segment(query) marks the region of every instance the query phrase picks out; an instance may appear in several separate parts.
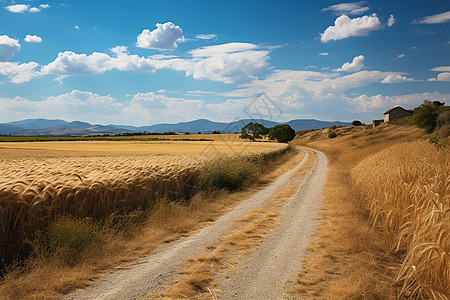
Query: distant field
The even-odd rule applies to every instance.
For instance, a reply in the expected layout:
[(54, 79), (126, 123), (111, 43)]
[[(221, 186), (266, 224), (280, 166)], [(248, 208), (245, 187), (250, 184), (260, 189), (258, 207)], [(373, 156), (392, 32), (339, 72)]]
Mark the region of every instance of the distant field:
[(157, 199), (166, 198), (173, 199), (188, 198), (196, 191), (195, 184), (200, 168), (215, 159), (225, 159), (237, 157), (264, 159), (276, 158), (287, 150), (287, 144), (223, 140), (221, 141), (58, 141), (36, 142), (0, 142), (0, 251), (6, 253), (5, 262), (12, 261), (21, 247), (20, 241), (33, 235), (35, 231), (44, 228), (54, 216), (69, 215), (82, 218), (88, 217), (99, 220), (115, 213), (127, 212), (137, 208), (154, 205)]
[(4, 153), (8, 149), (13, 149), (14, 153), (9, 153), (15, 155), (15, 150), (36, 150), (59, 151), (98, 152), (132, 152), (155, 153), (186, 153), (217, 152), (221, 153), (244, 152), (253, 152), (273, 149), (281, 145), (276, 143), (258, 142), (234, 141), (230, 140), (218, 141), (122, 141), (118, 142), (110, 141), (60, 141), (38, 142), (23, 142), (19, 143), (13, 142), (6, 142), (0, 143), (0, 148)]
[(166, 140), (171, 141), (196, 140), (203, 141), (211, 141), (215, 139), (208, 139), (206, 136), (195, 138), (188, 135), (184, 136), (185, 135), (151, 135), (144, 135), (142, 136), (112, 136), (104, 137), (100, 136), (90, 137), (81, 136), (67, 137), (60, 137), (56, 136), (54, 137), (20, 137), (4, 136), (0, 136), (0, 142), (38, 142), (61, 141), (162, 141)]

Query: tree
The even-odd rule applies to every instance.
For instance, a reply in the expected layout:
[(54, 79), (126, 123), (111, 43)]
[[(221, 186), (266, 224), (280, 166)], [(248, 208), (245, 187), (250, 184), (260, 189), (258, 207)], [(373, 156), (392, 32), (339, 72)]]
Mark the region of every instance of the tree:
[(358, 120), (356, 120), (352, 122), (352, 125), (355, 126), (359, 126), (364, 125)]
[(250, 122), (242, 128), (240, 138), (245, 139), (250, 139), (251, 141), (255, 141), (255, 139), (259, 139), (268, 134), (269, 130), (263, 125), (259, 123)]
[(220, 131), (216, 131), (216, 130), (211, 133), (213, 134), (220, 134)]
[(437, 125), (437, 121), (439, 114), (447, 109), (448, 107), (442, 105), (445, 104), (438, 101), (432, 102), (428, 100), (424, 100), (422, 104), (418, 107), (414, 108), (414, 116), (413, 114), (414, 123), (420, 128), (424, 128), (427, 133), (431, 133)]
[(294, 139), (295, 137), (295, 131), (287, 124), (280, 124), (282, 125), (277, 125), (269, 129), (269, 139), (274, 140), (272, 139), (277, 139), (278, 142), (282, 143), (286, 143)]

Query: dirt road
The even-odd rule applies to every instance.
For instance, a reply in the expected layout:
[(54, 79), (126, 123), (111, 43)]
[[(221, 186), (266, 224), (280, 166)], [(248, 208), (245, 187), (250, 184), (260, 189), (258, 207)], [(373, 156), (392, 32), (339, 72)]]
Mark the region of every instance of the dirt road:
[[(248, 262), (240, 267), (234, 274), (227, 279), (219, 280), (223, 294), (222, 299), (273, 299), (282, 298), (285, 293), (284, 288), (287, 281), (293, 279), (300, 266), (302, 252), (309, 242), (310, 236), (316, 225), (317, 212), (320, 205), (322, 187), (326, 179), (327, 165), (325, 156), (321, 153), (314, 150), (318, 154), (314, 165), (299, 184), (297, 191), (285, 205), (282, 224), (262, 242), (259, 248)], [(303, 160), (295, 167), (281, 176), (273, 183), (256, 193), (251, 197), (241, 202), (232, 210), (219, 218), (212, 224), (197, 233), (184, 238), (170, 246), (156, 251), (151, 255), (134, 263), (130, 269), (119, 270), (107, 275), (104, 279), (85, 289), (76, 291), (64, 298), (68, 300), (83, 299), (135, 299), (150, 294), (163, 293), (167, 286), (176, 279), (176, 272), (182, 268), (188, 257), (194, 256), (204, 250), (206, 246), (216, 243), (230, 228), (234, 220), (241, 218), (252, 209), (260, 207), (291, 181), (291, 176), (307, 161), (308, 153)]]

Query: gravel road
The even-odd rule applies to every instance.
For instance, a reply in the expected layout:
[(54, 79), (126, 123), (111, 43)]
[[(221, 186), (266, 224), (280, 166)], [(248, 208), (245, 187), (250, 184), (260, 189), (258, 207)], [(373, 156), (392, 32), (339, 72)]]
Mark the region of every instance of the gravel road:
[(281, 225), (267, 238), (261, 243), (249, 261), (240, 267), (229, 279), (224, 279), (220, 285), (222, 292), (222, 299), (282, 299), (287, 298), (286, 285), (289, 280), (294, 280), (301, 266), (302, 253), (311, 240), (311, 235), (316, 229), (318, 212), (321, 203), (322, 189), (326, 179), (327, 169), (327, 161), (323, 153), (316, 151), (318, 157), (312, 169), (303, 180), (294, 196), (286, 203)]
[[(301, 253), (310, 240), (309, 236), (313, 232), (316, 225), (317, 212), (320, 205), (322, 187), (326, 179), (327, 165), (325, 156), (320, 152), (313, 150), (318, 154), (314, 167), (305, 177), (300, 184), (295, 196), (286, 204), (281, 226), (266, 239), (247, 264), (240, 267), (233, 276), (222, 282), (223, 299), (275, 299), (281, 297), (284, 293), (284, 286), (287, 280), (295, 278), (296, 271), (300, 268)], [(180, 270), (186, 262), (187, 258), (201, 253), (207, 245), (215, 244), (231, 227), (234, 220), (244, 217), (246, 213), (253, 209), (261, 206), (273, 196), (290, 181), (290, 176), (303, 165), (309, 156), (307, 152), (304, 159), (290, 170), (282, 175), (274, 182), (256, 193), (251, 197), (239, 203), (233, 210), (218, 218), (215, 222), (196, 233), (182, 239), (167, 247), (157, 250), (149, 256), (139, 260), (132, 264), (129, 269), (118, 270), (105, 276), (104, 280), (97, 282), (86, 288), (78, 290), (64, 297), (65, 300), (94, 299), (122, 300), (129, 299), (136, 299), (150, 293), (155, 294), (164, 292), (168, 284), (176, 279), (176, 271)]]

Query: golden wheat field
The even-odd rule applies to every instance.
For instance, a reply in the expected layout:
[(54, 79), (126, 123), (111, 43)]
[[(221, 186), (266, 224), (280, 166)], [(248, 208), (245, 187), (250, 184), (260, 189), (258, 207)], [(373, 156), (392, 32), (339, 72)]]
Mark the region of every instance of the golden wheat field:
[(113, 213), (125, 212), (143, 206), (151, 204), (157, 198), (177, 199), (190, 197), (195, 191), (194, 182), (199, 169), (204, 164), (224, 155), (228, 157), (239, 156), (263, 156), (283, 151), (288, 146), (274, 143), (165, 142), (35, 142), (33, 143), (1, 143), (0, 160), (0, 245), (6, 249), (15, 247), (17, 242), (23, 240), (57, 215), (67, 215), (97, 219), (102, 219)]
[(352, 177), (369, 202), (371, 219), (375, 226), (382, 227), (387, 239), (395, 251), (405, 251), (405, 257), (395, 279), (399, 283), (403, 286), (401, 293), (419, 298), (423, 296), (430, 297), (434, 299), (448, 299), (450, 286), (450, 155), (448, 149), (439, 149), (425, 141), (415, 141), (395, 145), (382, 150), (364, 159), (353, 168)]

